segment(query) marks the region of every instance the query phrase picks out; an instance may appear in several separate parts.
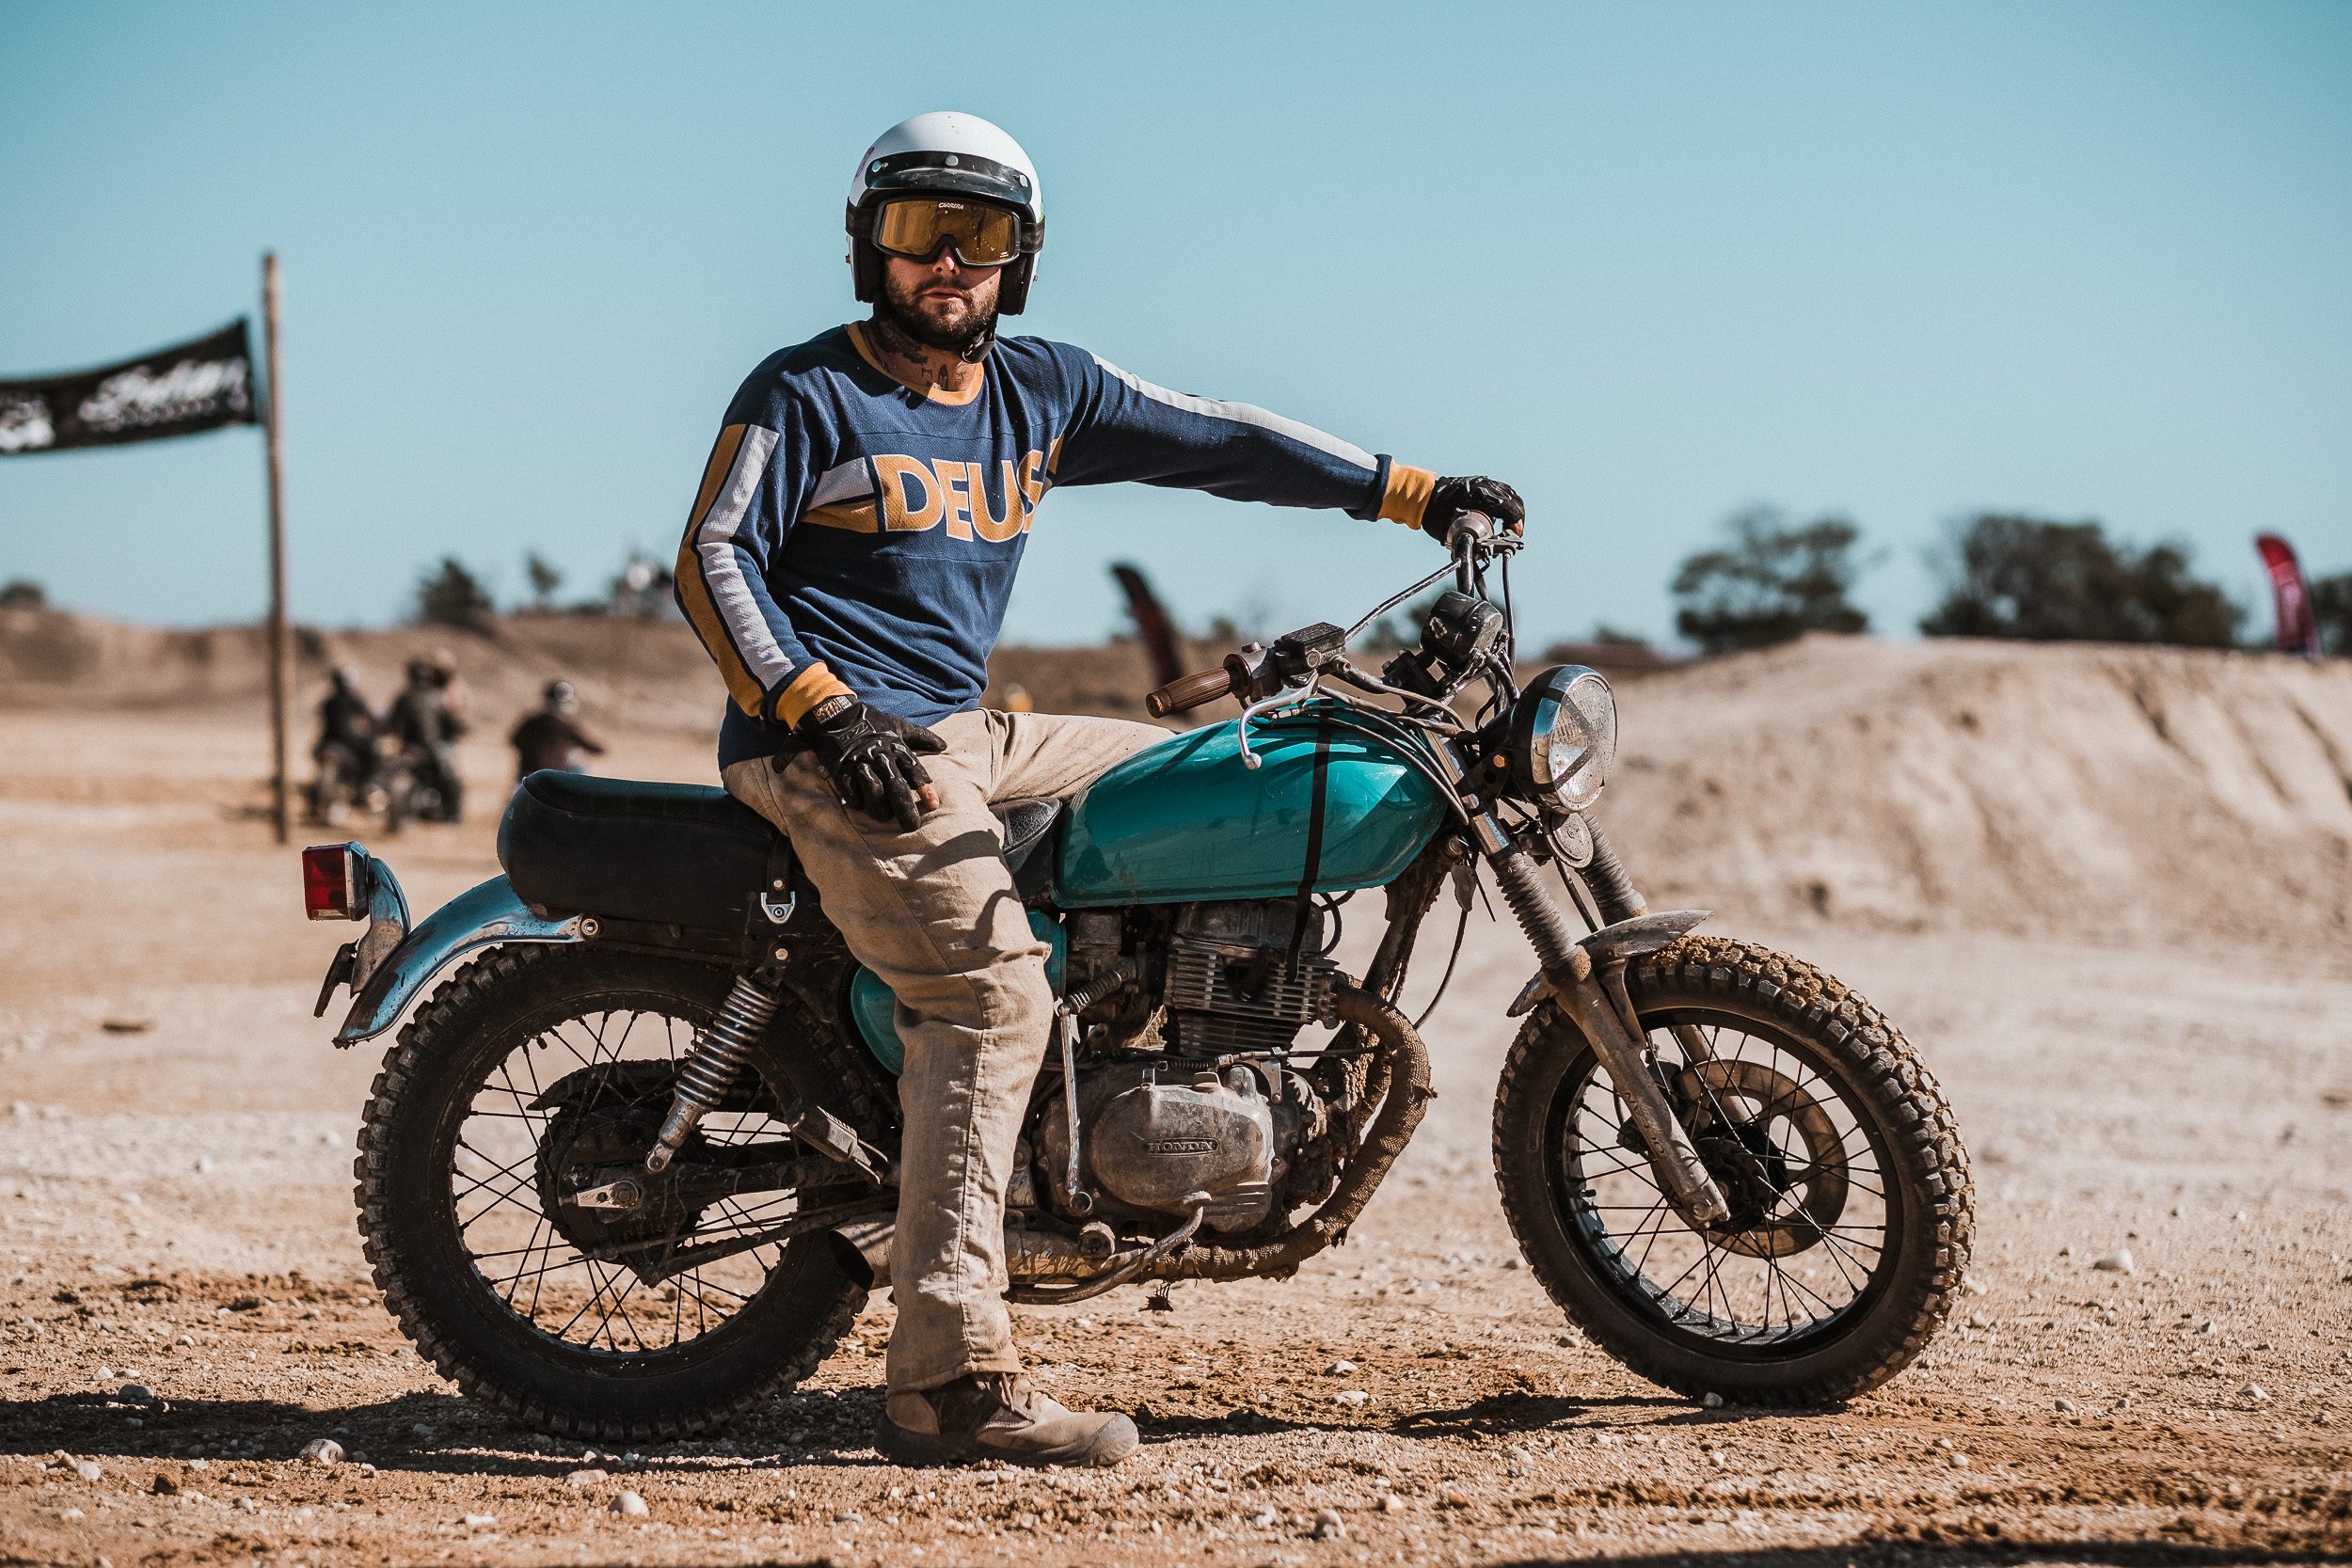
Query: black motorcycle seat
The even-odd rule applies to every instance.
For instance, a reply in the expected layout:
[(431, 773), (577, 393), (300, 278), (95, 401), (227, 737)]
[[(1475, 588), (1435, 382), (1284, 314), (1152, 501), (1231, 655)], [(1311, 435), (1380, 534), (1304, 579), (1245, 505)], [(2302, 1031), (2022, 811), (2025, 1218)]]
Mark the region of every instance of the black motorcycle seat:
[[(516, 895), (529, 904), (555, 914), (590, 913), (613, 918), (739, 933), (757, 916), (753, 907), (781, 836), (767, 819), (719, 787), (606, 778), (545, 769), (524, 778), (508, 804), (498, 835), (498, 856)], [(993, 807), (1005, 838), (1004, 856), (1025, 902), (1041, 896), (1050, 887), (1058, 800), (1011, 800)]]

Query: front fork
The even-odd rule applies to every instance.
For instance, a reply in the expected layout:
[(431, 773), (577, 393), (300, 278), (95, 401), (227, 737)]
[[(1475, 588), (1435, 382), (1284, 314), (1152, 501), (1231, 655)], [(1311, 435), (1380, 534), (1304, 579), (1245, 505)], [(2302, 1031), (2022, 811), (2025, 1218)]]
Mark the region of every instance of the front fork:
[[(1598, 824), (1591, 824), (1595, 852), (1588, 879), (1608, 926), (1588, 942), (1576, 938), (1539, 875), (1536, 862), (1490, 811), (1471, 820), (1470, 834), (1539, 958), (1541, 985), (1581, 1033), (1607, 1072), (1671, 1197), (1681, 1212), (1700, 1227), (1712, 1227), (1729, 1219), (1728, 1206), (1651, 1069), (1650, 1053), (1624, 981), (1629, 958), (1672, 938), (1663, 930), (1639, 933), (1640, 940), (1608, 942), (1609, 933), (1661, 924), (1662, 917), (1652, 917)], [(1698, 1029), (1677, 1026), (1676, 1037), (1696, 1061), (1711, 1055)]]

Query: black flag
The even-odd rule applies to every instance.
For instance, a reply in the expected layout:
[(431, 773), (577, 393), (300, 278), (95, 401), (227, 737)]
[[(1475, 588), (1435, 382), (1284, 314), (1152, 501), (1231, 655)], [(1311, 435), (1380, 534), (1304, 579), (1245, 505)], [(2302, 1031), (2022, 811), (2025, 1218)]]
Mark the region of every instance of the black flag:
[(92, 371), (31, 379), (0, 380), (0, 456), (156, 439), (260, 420), (246, 320), (243, 319), (207, 337)]

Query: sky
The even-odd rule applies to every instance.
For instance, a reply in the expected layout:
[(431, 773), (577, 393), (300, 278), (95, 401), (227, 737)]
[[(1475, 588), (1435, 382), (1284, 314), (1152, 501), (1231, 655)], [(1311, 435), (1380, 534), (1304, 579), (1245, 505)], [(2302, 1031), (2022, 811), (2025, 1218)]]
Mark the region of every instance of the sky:
[[(1079, 344), (1160, 384), (1256, 403), (1439, 472), (1495, 473), (1526, 495), (1532, 543), (1516, 576), (1523, 646), (1610, 626), (1669, 634), (1673, 568), (1750, 503), (1852, 518), (1871, 558), (1856, 595), (1882, 632), (1906, 636), (1937, 597), (1930, 554), (1956, 519), (1988, 508), (2101, 521), (2127, 540), (2176, 540), (2268, 625), (2252, 532), (2286, 532), (2314, 572), (2352, 570), (2352, 8), (2339, 4), (1483, 5), (199, 7), (0, 3), (0, 377), (79, 369), (195, 335), (258, 307), (259, 254), (275, 246), (285, 267), (284, 407), (293, 612), (314, 625), (376, 624), (405, 614), (421, 570), (453, 553), (517, 599), (534, 549), (590, 594), (637, 548), (667, 561), (729, 394), (765, 354), (855, 316), (839, 223), (852, 160), (883, 127), (921, 109), (961, 107), (1005, 125), (1041, 166), (1050, 233), (1024, 330)], [(1007, 624), (1009, 641), (1088, 642), (1122, 624), (1108, 562), (1138, 562), (1189, 626), (1224, 613), (1260, 631), (1355, 615), (1435, 563), (1428, 541), (1393, 527), (1119, 485), (1057, 493), (1040, 515)], [(0, 459), (0, 578), (33, 578), (67, 607), (176, 626), (252, 618), (264, 601), (262, 443), (243, 429), (129, 448)]]

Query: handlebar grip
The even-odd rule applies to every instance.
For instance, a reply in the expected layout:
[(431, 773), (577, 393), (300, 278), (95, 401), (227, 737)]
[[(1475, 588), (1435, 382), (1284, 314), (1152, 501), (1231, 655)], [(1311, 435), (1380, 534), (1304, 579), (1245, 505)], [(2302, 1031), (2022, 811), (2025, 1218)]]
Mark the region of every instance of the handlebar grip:
[(1460, 515), (1450, 528), (1447, 541), (1448, 546), (1457, 548), (1468, 543), (1490, 540), (1495, 536), (1496, 529), (1494, 519), (1483, 512), (1469, 510)]
[(1153, 718), (1163, 718), (1204, 705), (1232, 692), (1232, 675), (1229, 670), (1220, 669), (1186, 675), (1150, 693), (1146, 700), (1147, 710)]

